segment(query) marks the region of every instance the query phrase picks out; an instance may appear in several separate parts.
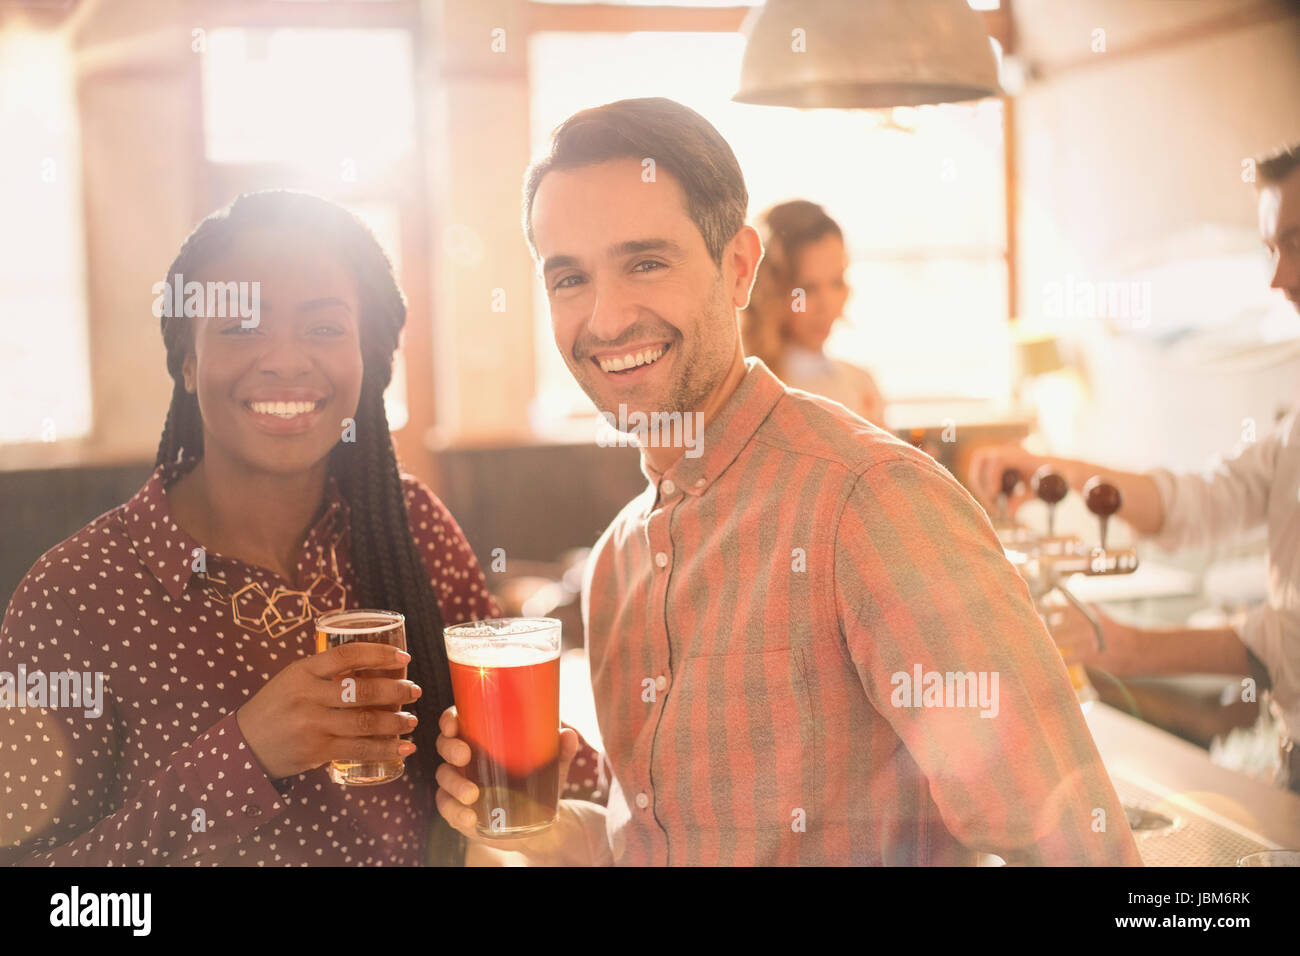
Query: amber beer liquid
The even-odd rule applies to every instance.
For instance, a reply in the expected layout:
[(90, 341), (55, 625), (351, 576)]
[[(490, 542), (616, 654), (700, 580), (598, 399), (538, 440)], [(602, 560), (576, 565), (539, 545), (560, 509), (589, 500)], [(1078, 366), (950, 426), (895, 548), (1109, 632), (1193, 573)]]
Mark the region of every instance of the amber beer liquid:
[(460, 735), (470, 747), (472, 756), (465, 775), (479, 787), (476, 828), (483, 835), (499, 839), (527, 835), (547, 828), (555, 821), (559, 796), (559, 659), (561, 648), (561, 626), (559, 620), (514, 618), (473, 622), (446, 628), (445, 636)]
[[(404, 614), (392, 611), (368, 609), (356, 609), (331, 612), (317, 619), (317, 653), (354, 641), (389, 644), (406, 652)], [(327, 766), (327, 775), (336, 783), (349, 786), (369, 786), (387, 783), (400, 778), (405, 771), (402, 757), (391, 761), (372, 762), (350, 761), (332, 761)], [(404, 666), (396, 669), (364, 669), (345, 676), (405, 679), (407, 670)], [(400, 708), (394, 705), (385, 709), (396, 711)]]

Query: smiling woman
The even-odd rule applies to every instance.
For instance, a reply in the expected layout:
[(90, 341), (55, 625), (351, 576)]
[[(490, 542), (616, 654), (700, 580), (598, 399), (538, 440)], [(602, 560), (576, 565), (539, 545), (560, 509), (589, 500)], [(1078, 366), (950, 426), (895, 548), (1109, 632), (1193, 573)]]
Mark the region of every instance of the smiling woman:
[[(498, 614), (473, 555), (454, 519), (425, 485), (399, 470), (382, 401), (405, 318), (405, 302), (382, 247), (352, 213), (306, 193), (268, 192), (246, 195), (204, 220), (184, 244), (167, 273), (169, 282), (248, 283), (259, 290), (256, 321), (229, 314), (165, 315), (160, 322), (174, 388), (152, 478), (132, 500), (107, 513), (40, 558), (15, 593), (0, 633), (0, 672), (55, 673), (70, 667), (106, 678), (103, 707), (7, 709), (0, 718), (4, 739), (31, 741), (19, 756), (0, 754), (3, 806), (17, 810), (0, 820), (0, 862), (97, 864), (390, 865), (463, 861), (463, 844), (431, 813), (438, 716), (452, 701), (442, 626)], [(382, 645), (346, 645), (316, 654), (314, 620), (327, 610), (382, 607), (405, 615), (409, 659)], [(331, 760), (391, 761), (406, 756), (406, 776), (378, 788), (347, 789), (330, 782), (321, 767)], [(341, 699), (336, 679), (352, 671), (356, 679), (355, 699)]]

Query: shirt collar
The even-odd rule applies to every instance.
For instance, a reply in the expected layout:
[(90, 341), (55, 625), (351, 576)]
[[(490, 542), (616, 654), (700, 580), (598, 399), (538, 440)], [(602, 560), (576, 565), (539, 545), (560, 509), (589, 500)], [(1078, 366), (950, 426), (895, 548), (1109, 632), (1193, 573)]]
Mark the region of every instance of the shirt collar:
[(661, 486), (662, 481), (668, 480), (685, 493), (700, 496), (732, 464), (766, 419), (786, 390), (780, 380), (756, 356), (745, 359), (746, 374), (722, 407), (705, 426), (703, 437), (697, 435), (699, 454), (690, 458), (691, 447), (662, 474), (651, 466), (642, 451), (641, 468), (651, 485)]
[[(126, 531), (137, 555), (173, 599), (179, 600), (194, 573), (195, 554), (202, 546), (177, 524), (170, 509), (165, 489), (197, 464), (197, 459), (187, 459), (157, 466), (148, 481), (124, 506), (123, 515)], [(331, 474), (327, 479), (325, 491), (326, 507), (321, 517), (311, 528), (306, 539), (308, 549), (320, 542), (327, 551), (330, 544), (336, 543), (348, 526), (349, 506)], [(230, 560), (211, 554), (205, 556), (205, 566), (213, 560)]]

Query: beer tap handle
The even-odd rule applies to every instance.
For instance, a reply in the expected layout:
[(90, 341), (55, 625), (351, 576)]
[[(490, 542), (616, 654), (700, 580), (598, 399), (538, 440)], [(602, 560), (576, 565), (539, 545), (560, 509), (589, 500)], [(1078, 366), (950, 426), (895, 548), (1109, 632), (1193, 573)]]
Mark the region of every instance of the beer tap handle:
[(1098, 475), (1087, 480), (1081, 492), (1088, 510), (1098, 517), (1100, 525), (1100, 545), (1089, 550), (1087, 558), (1087, 567), (1081, 570), (1087, 575), (1098, 575), (1128, 574), (1136, 571), (1139, 562), (1136, 550), (1132, 547), (1112, 549), (1107, 546), (1109, 518), (1119, 511), (1122, 505), (1122, 497), (1118, 488)]
[(1000, 480), (1000, 491), (998, 497), (999, 520), (1004, 524), (1010, 523), (1009, 504), (1010, 499), (1021, 485), (1023, 481), (1022, 473), (1016, 468), (1007, 468), (1002, 473)]
[(1081, 491), (1088, 510), (1098, 517), (1100, 524), (1100, 543), (1102, 550), (1106, 549), (1108, 522), (1110, 516), (1116, 513), (1122, 505), (1122, 495), (1116, 486), (1104, 480), (1099, 474), (1089, 479)]
[(1044, 465), (1035, 472), (1032, 481), (1033, 491), (1048, 507), (1048, 538), (1054, 537), (1054, 518), (1056, 505), (1065, 498), (1069, 491), (1069, 486), (1063, 475), (1056, 471), (1049, 465)]

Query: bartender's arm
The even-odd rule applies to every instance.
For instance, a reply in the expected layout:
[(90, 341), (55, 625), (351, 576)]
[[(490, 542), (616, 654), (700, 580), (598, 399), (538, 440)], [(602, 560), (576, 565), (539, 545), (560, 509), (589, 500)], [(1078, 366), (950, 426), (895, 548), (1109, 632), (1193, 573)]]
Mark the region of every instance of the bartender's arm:
[[(1088, 461), (1032, 455), (1016, 444), (977, 449), (971, 457), (970, 481), (986, 504), (994, 501), (1004, 469), (1015, 468), (1027, 477), (1046, 463), (1062, 474), (1073, 489), (1080, 489), (1091, 476), (1100, 475), (1120, 489), (1123, 503), (1117, 515), (1165, 550), (1213, 543), (1255, 526), (1266, 520), (1269, 491), (1281, 435), (1281, 429), (1208, 468), (1205, 474), (1175, 475), (1161, 468), (1144, 474), (1116, 471)], [(1094, 608), (1102, 625), (1107, 646), (1104, 654), (1095, 650), (1090, 627), (1076, 611), (1064, 610), (1048, 622), (1054, 638), (1080, 662), (1104, 669), (1118, 677), (1181, 673), (1251, 674), (1263, 685), (1268, 686), (1268, 671), (1242, 640), (1239, 622), (1232, 627), (1185, 629), (1143, 629), (1121, 624)], [(1033, 495), (1026, 487), (1009, 503), (1012, 510)]]
[(1098, 651), (1091, 625), (1072, 607), (1066, 604), (1058, 614), (1049, 614), (1047, 623), (1054, 639), (1071, 660), (1105, 671), (1118, 678), (1175, 674), (1250, 674), (1261, 687), (1269, 687), (1268, 670), (1249, 650), (1234, 627), (1153, 629), (1134, 627), (1115, 620), (1095, 606), (1091, 609), (1100, 622), (1106, 642), (1105, 652)]
[(1100, 475), (1119, 489), (1123, 500), (1117, 515), (1141, 535), (1152, 537), (1156, 544), (1166, 550), (1216, 543), (1263, 523), (1267, 517), (1268, 498), (1283, 429), (1279, 429), (1208, 468), (1203, 474), (1174, 474), (1162, 468), (1143, 473), (1121, 472), (1093, 462), (1035, 455), (1014, 444), (978, 448), (973, 452), (969, 472), (970, 485), (987, 508), (993, 504), (1000, 487), (1001, 476), (1007, 468), (1017, 468), (1026, 479), (1026, 486), (1008, 502), (1011, 511), (1033, 496), (1027, 481), (1040, 466), (1050, 465), (1064, 476), (1072, 489), (1079, 491), (1090, 477)]
[(1160, 531), (1164, 521), (1164, 510), (1156, 480), (1149, 474), (1117, 471), (1086, 461), (1055, 457), (1033, 455), (1017, 444), (977, 448), (972, 454), (969, 476), (972, 489), (988, 509), (993, 506), (999, 491), (1002, 473), (1010, 467), (1020, 471), (1026, 481), (1019, 492), (1009, 500), (1009, 509), (1013, 514), (1020, 504), (1035, 497), (1028, 486), (1029, 479), (1042, 465), (1049, 465), (1063, 476), (1071, 488), (1077, 491), (1093, 476), (1099, 474), (1120, 490), (1122, 503), (1117, 515), (1140, 534), (1151, 535)]

